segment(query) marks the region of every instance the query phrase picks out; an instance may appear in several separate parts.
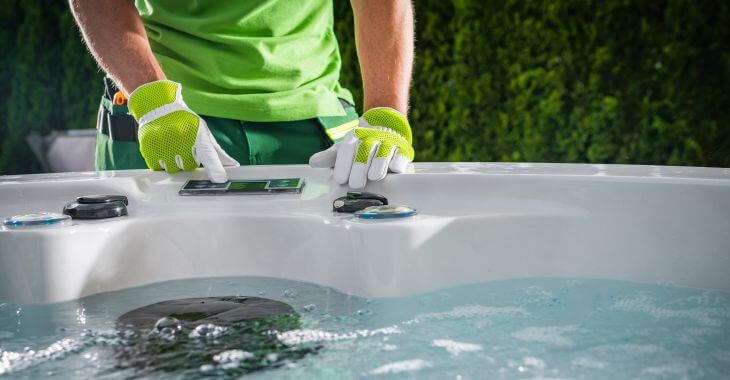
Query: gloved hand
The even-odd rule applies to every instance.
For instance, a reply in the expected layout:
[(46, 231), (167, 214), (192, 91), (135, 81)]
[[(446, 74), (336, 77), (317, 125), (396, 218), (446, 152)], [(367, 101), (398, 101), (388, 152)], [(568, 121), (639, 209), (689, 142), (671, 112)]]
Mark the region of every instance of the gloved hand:
[(328, 149), (311, 156), (309, 162), (311, 167), (334, 167), (334, 180), (340, 184), (349, 183), (350, 188), (363, 188), (368, 180), (377, 181), (384, 179), (389, 170), (396, 173), (403, 173), (414, 158), (411, 129), (405, 116), (393, 109), (385, 107), (371, 109), (364, 113), (360, 119), (359, 125), (347, 133), (344, 138)]
[(204, 120), (186, 106), (182, 98), (180, 84), (172, 81), (162, 80), (142, 85), (130, 94), (128, 104), (130, 112), (139, 124), (138, 135), (141, 153), (148, 167), (153, 170), (164, 170), (171, 174), (181, 170), (194, 170), (202, 164), (212, 182), (218, 183), (228, 181), (224, 166), (239, 166), (238, 162), (225, 153), (213, 137)]

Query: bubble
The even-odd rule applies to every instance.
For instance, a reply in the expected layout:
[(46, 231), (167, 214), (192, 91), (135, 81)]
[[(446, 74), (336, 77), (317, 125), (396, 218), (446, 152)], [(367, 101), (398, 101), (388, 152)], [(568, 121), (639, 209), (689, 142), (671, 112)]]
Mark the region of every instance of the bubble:
[(189, 334), (189, 338), (194, 339), (214, 339), (219, 337), (225, 334), (227, 330), (225, 327), (219, 326), (213, 324), (207, 323), (209, 324), (202, 324), (198, 326)]
[(316, 309), (316, 305), (314, 304), (308, 304), (303, 307), (304, 311), (309, 312), (311, 312), (315, 310)]
[(175, 330), (181, 330), (182, 326), (179, 320), (173, 317), (163, 317), (156, 322), (154, 326), (155, 329), (160, 331), (166, 328), (169, 328)]
[(171, 341), (176, 339), (176, 334), (182, 330), (182, 325), (178, 319), (171, 317), (163, 317), (156, 322), (152, 331), (149, 332), (150, 336), (154, 336), (166, 340)]
[(383, 344), (381, 348), (385, 351), (393, 351), (398, 349), (398, 346), (390, 344)]
[(373, 315), (373, 314), (372, 310), (368, 309), (360, 309), (356, 311), (356, 314), (360, 316), (368, 316)]
[(123, 330), (119, 332), (119, 334), (120, 338), (125, 339), (130, 339), (136, 337), (137, 334), (132, 330)]
[(80, 308), (76, 310), (76, 320), (78, 324), (82, 324), (82, 325), (86, 324), (87, 320), (86, 312), (85, 308)]
[(245, 351), (237, 349), (232, 350), (227, 350), (213, 356), (213, 360), (219, 364), (219, 368), (226, 370), (233, 369), (239, 367), (240, 362), (256, 357), (252, 353)]
[(174, 335), (176, 331), (176, 329), (169, 327), (165, 327), (160, 330), (160, 334), (163, 335)]
[(232, 350), (227, 350), (213, 356), (213, 360), (221, 364), (226, 363), (236, 362), (237, 363), (241, 361), (253, 358), (255, 356), (251, 353), (243, 350), (234, 349)]
[(285, 289), (282, 294), (284, 297), (292, 299), (296, 298), (298, 296), (298, 292), (297, 290), (293, 288), (288, 288), (290, 289)]

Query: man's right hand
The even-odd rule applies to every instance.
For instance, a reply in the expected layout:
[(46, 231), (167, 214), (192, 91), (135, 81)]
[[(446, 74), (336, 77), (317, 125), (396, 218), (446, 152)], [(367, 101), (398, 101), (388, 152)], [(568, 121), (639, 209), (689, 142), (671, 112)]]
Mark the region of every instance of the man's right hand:
[(130, 94), (128, 103), (130, 112), (139, 124), (138, 135), (141, 153), (148, 167), (153, 170), (163, 170), (172, 173), (182, 170), (194, 170), (202, 164), (208, 174), (210, 181), (218, 183), (228, 181), (224, 166), (239, 166), (238, 162), (231, 157), (221, 148), (212, 135), (203, 119), (187, 107), (182, 98), (180, 83), (164, 80), (160, 80), (142, 85)]
[(410, 126), (406, 117), (395, 109), (384, 107), (377, 107), (366, 111), (360, 119), (359, 125), (347, 133), (344, 138), (326, 150), (316, 153), (310, 157), (309, 162), (311, 167), (332, 167), (334, 180), (341, 184), (349, 183), (350, 187), (355, 189), (362, 188), (366, 185), (368, 179), (372, 181), (379, 181), (385, 178), (388, 172), (401, 173), (405, 172), (414, 158), (414, 150), (412, 146), (412, 134)]

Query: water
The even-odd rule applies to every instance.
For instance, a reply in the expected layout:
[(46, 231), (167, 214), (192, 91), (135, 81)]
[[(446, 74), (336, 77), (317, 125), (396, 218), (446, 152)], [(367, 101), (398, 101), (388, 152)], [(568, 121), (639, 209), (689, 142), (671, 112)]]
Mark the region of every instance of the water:
[[(163, 378), (236, 377), (246, 373), (253, 378), (329, 378), (384, 377), (425, 378), (592, 378), (728, 378), (730, 369), (730, 293), (717, 291), (601, 280), (526, 279), (485, 283), (448, 289), (414, 297), (370, 300), (343, 294), (333, 289), (299, 282), (249, 277), (174, 281), (93, 296), (77, 301), (48, 305), (22, 305), (0, 304), (0, 375), (29, 379), (51, 375), (61, 378), (77, 377), (118, 378), (152, 375)], [(291, 305), (301, 317), (271, 324), (247, 325), (244, 335), (222, 326), (200, 326), (198, 334), (219, 334), (205, 339), (190, 332), (167, 337), (118, 328), (115, 320), (127, 311), (165, 299), (245, 295), (274, 299)], [(154, 361), (168, 365), (163, 369), (143, 368)], [(175, 326), (174, 321), (161, 321), (159, 328)]]

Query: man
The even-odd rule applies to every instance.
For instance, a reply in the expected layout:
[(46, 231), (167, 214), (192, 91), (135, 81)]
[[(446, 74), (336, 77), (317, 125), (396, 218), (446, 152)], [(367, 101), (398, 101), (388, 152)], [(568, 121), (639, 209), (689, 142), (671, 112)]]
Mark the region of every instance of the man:
[[(171, 173), (203, 166), (213, 182), (227, 181), (224, 166), (243, 164), (280, 164), (309, 162), (315, 167), (334, 167), (334, 180), (357, 188), (365, 186), (367, 180), (382, 180), (388, 171), (403, 172), (413, 158), (411, 130), (406, 119), (408, 95), (413, 58), (413, 15), (410, 0), (351, 0), (355, 18), (356, 42), (364, 89), (364, 114), (358, 121), (351, 94), (339, 84), (340, 58), (333, 27), (333, 0), (70, 0), (72, 10), (90, 51), (111, 80), (100, 116), (100, 132), (97, 139), (97, 170), (146, 167)], [(122, 122), (127, 112), (135, 119), (128, 123)], [(121, 91), (113, 99), (116, 87)]]

